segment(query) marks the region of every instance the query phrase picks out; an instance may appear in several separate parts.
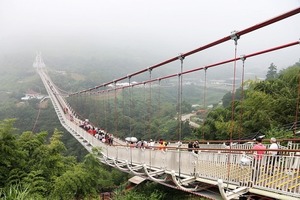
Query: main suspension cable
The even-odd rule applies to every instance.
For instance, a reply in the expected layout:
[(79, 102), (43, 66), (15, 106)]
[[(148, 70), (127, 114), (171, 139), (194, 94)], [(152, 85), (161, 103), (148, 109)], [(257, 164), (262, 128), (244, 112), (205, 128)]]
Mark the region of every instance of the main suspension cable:
[[(180, 73), (173, 74), (155, 79), (145, 81), (137, 83), (130, 85), (131, 86), (130, 87), (137, 86), (142, 84), (156, 81), (160, 79), (161, 80), (162, 80), (174, 77), (178, 77), (178, 75), (182, 74), (182, 75), (191, 73), (202, 70), (218, 66), (233, 62), (239, 60), (241, 60), (241, 58), (235, 58), (231, 59), (208, 65), (204, 66), (205, 67), (200, 67)], [(243, 56), (246, 58), (248, 58), (256, 56), (267, 53), (278, 50), (293, 46), (298, 45), (300, 44), (299, 40), (294, 42), (289, 43), (279, 46), (275, 47), (261, 51), (250, 54)], [(130, 86), (124, 86), (117, 88), (118, 89), (126, 88), (128, 87)]]
[[(241, 36), (249, 33), (256, 30), (287, 18), (297, 14), (300, 13), (300, 7), (297, 8), (292, 10), (275, 17), (263, 22), (250, 27), (245, 29), (241, 31), (236, 32), (236, 35), (240, 37)], [(233, 35), (230, 35), (213, 42), (186, 53), (180, 54), (184, 57), (194, 54), (209, 48), (217, 45), (223, 43), (232, 39), (231, 36)], [(145, 72), (149, 70), (150, 69), (154, 69), (158, 67), (162, 66), (177, 60), (181, 58), (177, 56), (160, 63), (144, 69), (134, 73), (130, 74), (131, 77)], [(70, 94), (70, 96), (75, 95), (100, 88), (108, 85), (113, 83), (115, 81), (111, 81), (107, 83), (106, 83), (84, 90)], [(116, 81), (118, 82), (127, 78), (128, 78), (128, 74), (127, 76), (125, 76), (115, 80)]]

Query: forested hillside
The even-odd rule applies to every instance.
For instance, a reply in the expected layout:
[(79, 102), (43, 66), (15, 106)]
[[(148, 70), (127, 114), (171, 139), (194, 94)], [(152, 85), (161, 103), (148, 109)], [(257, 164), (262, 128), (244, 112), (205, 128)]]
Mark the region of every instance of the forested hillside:
[(274, 136), (278, 138), (293, 137), (292, 126), (296, 119), (299, 113), (299, 93), (300, 67), (300, 63), (298, 62), (292, 66), (277, 73), (276, 69), (273, 64), (270, 65), (268, 73), (265, 80), (249, 81), (245, 83), (245, 90), (238, 89), (235, 95), (235, 100), (232, 108), (232, 93), (227, 93), (223, 98), (223, 107), (219, 107), (211, 111), (206, 118), (204, 127), (206, 139), (230, 139), (231, 137), (234, 139), (240, 139), (253, 136), (257, 132), (264, 134), (268, 137)]
[(47, 139), (49, 134), (46, 132), (33, 133), (29, 131), (20, 134), (13, 126), (14, 120), (5, 120), (0, 122), (0, 199), (7, 200), (32, 200), (49, 199), (54, 200), (87, 199), (99, 199), (100, 192), (111, 192), (111, 196), (115, 199), (130, 199), (134, 196), (135, 198), (148, 200), (167, 199), (170, 197), (173, 199), (193, 199), (192, 196), (176, 190), (165, 188), (154, 183), (147, 183), (133, 190), (125, 192), (126, 185), (129, 175), (101, 164), (97, 157), (97, 149), (94, 149), (94, 154), (89, 154), (85, 156), (82, 162), (77, 162), (75, 157), (71, 156), (66, 156), (66, 146), (61, 142), (62, 133), (56, 129), (51, 137)]
[(123, 176), (123, 180), (127, 178), (116, 171), (110, 172), (104, 169), (96, 158), (91, 155), (87, 155), (82, 163), (77, 163), (75, 157), (68, 156), (64, 156), (66, 149), (61, 140), (61, 132), (55, 130), (49, 141), (47, 140), (48, 132), (43, 132), (37, 133), (25, 132), (20, 135), (13, 127), (13, 120), (3, 120), (0, 125), (0, 133), (1, 137), (0, 144), (1, 148), (0, 152), (1, 156), (0, 180), (0, 199), (42, 199), (46, 197), (50, 199), (62, 199), (81, 198), (88, 195), (93, 196), (97, 195), (100, 187), (103, 190), (115, 187), (112, 176)]

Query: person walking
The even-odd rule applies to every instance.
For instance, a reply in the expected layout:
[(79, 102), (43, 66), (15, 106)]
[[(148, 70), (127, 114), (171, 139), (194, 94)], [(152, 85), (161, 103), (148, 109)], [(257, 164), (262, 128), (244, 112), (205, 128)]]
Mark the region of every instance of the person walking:
[(258, 177), (260, 173), (260, 168), (262, 163), (263, 157), (266, 151), (266, 146), (262, 144), (262, 139), (263, 138), (259, 137), (255, 139), (256, 143), (253, 147), (254, 153), (254, 165), (252, 173), (252, 179), (255, 183)]
[[(269, 167), (270, 171), (268, 171), (268, 174), (272, 176), (274, 172), (275, 166), (277, 164), (278, 160), (278, 151), (269, 151), (268, 154), (270, 155), (269, 158)], [(277, 143), (276, 138), (272, 137), (270, 140), (271, 145), (270, 145), (269, 149), (272, 150), (278, 150), (279, 148), (278, 144)]]
[(191, 152), (192, 152), (193, 146), (193, 142), (191, 141), (189, 141), (188, 146), (188, 151)]
[(195, 155), (196, 153), (197, 155), (200, 147), (199, 145), (199, 142), (200, 141), (196, 140), (193, 145)]

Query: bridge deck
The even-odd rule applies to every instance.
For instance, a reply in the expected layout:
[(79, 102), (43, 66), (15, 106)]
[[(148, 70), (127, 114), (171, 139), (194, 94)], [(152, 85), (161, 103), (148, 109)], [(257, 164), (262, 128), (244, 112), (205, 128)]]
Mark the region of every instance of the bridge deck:
[[(265, 154), (261, 161), (253, 160), (247, 164), (241, 165), (241, 159), (248, 154), (246, 150), (250, 148), (249, 145), (239, 146), (240, 151), (230, 152), (219, 145), (219, 151), (209, 149), (213, 145), (202, 145), (198, 154), (189, 151), (185, 148), (174, 148), (170, 147), (164, 150), (159, 150), (155, 148), (131, 148), (125, 145), (124, 141), (116, 139), (118, 145), (109, 146), (94, 137), (78, 126), (80, 120), (73, 116), (71, 121), (69, 113), (64, 114), (64, 108), (71, 110), (66, 101), (59, 95), (52, 82), (43, 69), (37, 69), (53, 104), (56, 112), (61, 123), (88, 151), (92, 152), (92, 148), (99, 148), (101, 153), (100, 157), (101, 161), (120, 170), (172, 187), (212, 199), (230, 199), (248, 192), (259, 195), (282, 199), (300, 199), (300, 174), (299, 169), (300, 161), (299, 152), (294, 153), (292, 152), (285, 156), (281, 156), (280, 160), (275, 160), (270, 163), (271, 157)], [(224, 193), (221, 181), (233, 192)], [(216, 193), (215, 186), (219, 184), (220, 194)], [(291, 146), (298, 149), (298, 145)], [(252, 154), (247, 156), (252, 159)], [(273, 170), (272, 166), (275, 166)]]

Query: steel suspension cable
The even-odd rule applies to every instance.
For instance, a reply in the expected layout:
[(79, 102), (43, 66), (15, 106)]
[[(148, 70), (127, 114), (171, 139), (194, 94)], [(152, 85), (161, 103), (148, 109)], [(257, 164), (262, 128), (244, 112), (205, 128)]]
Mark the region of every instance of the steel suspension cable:
[[(132, 135), (132, 129), (131, 125), (132, 127), (131, 123), (132, 119), (131, 121), (132, 106), (133, 102), (132, 101), (132, 94), (133, 86), (131, 84), (131, 76), (128, 76), (129, 94), (129, 133), (131, 137)], [(133, 161), (132, 156), (133, 156), (132, 153), (131, 143), (130, 145), (130, 163), (132, 166), (132, 159)]]
[(79, 102), (80, 100), (79, 105), (80, 103), (78, 111), (78, 116), (79, 116), (83, 119), (85, 119), (85, 116), (83, 116), (84, 112), (84, 104), (85, 94), (86, 93), (82, 94), (78, 97), (80, 97)]
[[(73, 97), (73, 103), (74, 101), (76, 105), (75, 109), (76, 108), (77, 111), (79, 106), (78, 101), (79, 97), (78, 96), (74, 96), (76, 97)], [(73, 114), (75, 118), (77, 118), (77, 114), (75, 113), (78, 113), (74, 110), (74, 106), (72, 107), (73, 109)]]
[[(84, 119), (85, 117), (81, 115), (82, 113), (82, 111), (83, 107), (84, 107), (82, 94), (79, 96), (77, 96), (75, 102), (76, 100), (75, 104), (76, 102), (76, 109), (73, 108), (75, 107), (72, 107), (74, 116), (75, 118), (79, 118)], [(80, 109), (81, 113), (80, 115), (79, 111)]]
[(296, 105), (295, 120), (295, 124), (293, 130), (293, 134), (295, 138), (296, 135), (297, 126), (298, 120), (299, 107), (300, 91), (300, 70), (298, 73), (298, 87), (297, 100)]
[(117, 136), (118, 130), (118, 119), (117, 106), (117, 102), (118, 104), (117, 99), (117, 95), (116, 82), (115, 82), (114, 97), (114, 111), (115, 121), (114, 119), (115, 123), (114, 121), (115, 125), (115, 133)]
[(106, 97), (105, 112), (105, 130), (107, 133), (108, 129), (108, 117), (109, 103), (109, 92), (110, 91), (106, 90)]
[(95, 124), (95, 116), (89, 114), (92, 113), (96, 110), (92, 109), (93, 107), (93, 101), (94, 103), (93, 98), (93, 94), (94, 94), (93, 92), (89, 92), (89, 98), (87, 108), (88, 106), (88, 115), (87, 113), (88, 118), (91, 118), (90, 122), (94, 122), (92, 123)]
[(230, 141), (232, 141), (233, 133), (235, 130), (235, 123), (234, 125), (235, 117), (235, 102), (236, 84), (236, 70), (237, 52), (237, 41), (239, 38), (239, 36), (234, 33), (232, 37), (234, 41), (235, 45), (234, 52), (234, 60), (233, 65), (234, 63), (233, 70), (233, 75), (232, 92), (232, 102), (231, 106), (232, 110), (231, 123), (230, 137)]
[[(151, 129), (152, 125), (151, 127), (152, 119), (152, 89), (151, 85), (152, 87), (152, 83), (153, 82), (149, 82), (149, 100), (148, 111), (149, 119), (148, 117), (149, 121), (148, 132), (149, 138), (151, 138), (151, 134), (152, 132), (151, 133), (152, 127)], [(151, 81), (152, 79), (152, 69), (149, 69), (149, 80)]]
[[(147, 120), (148, 122), (147, 117), (148, 109), (145, 105), (144, 112), (144, 130), (143, 134), (146, 135), (147, 125)], [(144, 99), (143, 99), (145, 103), (147, 102), (146, 93), (146, 83), (144, 83), (143, 86), (143, 93)]]
[(130, 137), (132, 132), (131, 128), (132, 130), (131, 123), (131, 115), (132, 99), (132, 90), (133, 88), (131, 84), (131, 76), (128, 76), (129, 90), (129, 131)]
[(106, 100), (105, 96), (105, 92), (106, 91), (102, 90), (99, 92), (100, 96), (101, 102), (99, 102), (101, 105), (101, 113), (100, 111), (101, 115), (100, 119), (101, 123), (101, 128), (104, 129), (105, 127), (105, 115), (106, 117), (105, 110), (105, 98)]
[(123, 118), (122, 123), (123, 133), (125, 131), (126, 133), (125, 128), (125, 114), (126, 116), (125, 107), (125, 93), (123, 88), (122, 91), (122, 110), (123, 116), (122, 120)]
[(87, 92), (84, 93), (83, 104), (83, 108), (84, 118), (87, 119), (89, 118), (86, 116), (87, 105), (86, 107), (87, 103)]
[(181, 125), (180, 119), (181, 121), (180, 114), (180, 76), (181, 76), (179, 72), (178, 74), (178, 78), (177, 93), (177, 105), (176, 109), (177, 113), (176, 112), (177, 116), (177, 137), (179, 141), (180, 135), (180, 126), (181, 128), (180, 123)]
[(204, 68), (205, 75), (204, 80), (204, 84), (203, 99), (203, 110), (204, 110), (203, 114), (202, 133), (202, 139), (205, 140), (205, 132), (204, 128), (206, 120), (207, 114), (206, 109), (207, 111), (206, 104), (206, 100), (207, 84), (207, 68)]
[[(297, 8), (292, 10), (275, 17), (268, 20), (255, 25), (247, 28), (241, 31), (236, 32), (236, 35), (240, 37), (241, 36), (249, 33), (259, 29), (277, 22), (297, 14), (300, 13), (300, 7)], [(189, 56), (209, 48), (225, 42), (231, 40), (231, 35), (230, 35), (216, 41), (200, 47), (191, 51), (182, 54), (183, 57)], [(146, 72), (147, 70), (156, 68), (167, 64), (177, 60), (180, 59), (178, 56), (172, 58), (160, 63), (147, 68), (131, 74), (120, 78), (116, 80), (117, 82), (125, 79), (129, 76), (133, 76)], [(107, 83), (106, 83), (84, 90), (75, 93), (69, 94), (72, 95), (77, 95), (77, 94), (92, 90), (98, 89), (98, 88), (106, 86), (113, 83), (115, 81), (111, 81)]]
[(105, 95), (105, 91), (103, 90), (99, 93), (101, 93), (102, 105), (102, 116), (104, 117), (100, 117), (105, 119), (101, 120), (102, 122), (101, 128), (102, 126), (102, 128), (106, 127), (106, 113), (105, 98), (106, 100)]
[(38, 107), (38, 112), (33, 126), (32, 131), (34, 133), (38, 120), (40, 115), (41, 109), (41, 104), (40, 106), (41, 101), (38, 106), (39, 108)]
[(241, 88), (241, 92), (240, 109), (240, 125), (238, 133), (238, 138), (240, 141), (241, 137), (241, 133), (243, 129), (242, 122), (243, 124), (243, 104), (242, 106), (244, 99), (244, 82), (245, 66), (245, 61), (246, 59), (244, 55), (242, 57), (241, 55), (242, 65), (242, 75)]
[[(179, 80), (178, 81), (178, 144), (181, 143), (182, 137), (182, 100), (183, 98), (182, 99), (183, 92), (182, 94), (183, 84), (183, 74), (182, 76), (183, 68), (183, 61), (185, 57), (181, 55), (179, 56), (180, 64), (180, 74), (178, 76)], [(181, 152), (179, 149), (179, 160), (178, 165), (179, 177), (181, 174)]]
[(183, 70), (183, 61), (185, 57), (181, 55), (179, 57), (180, 63), (180, 67), (179, 84), (179, 114), (178, 118), (179, 124), (179, 136), (178, 140), (181, 141), (182, 139), (182, 102), (183, 98), (182, 96), (183, 92), (182, 94), (183, 86), (183, 74), (182, 76)]
[[(237, 52), (237, 42), (239, 38), (239, 35), (236, 34), (236, 32), (233, 32), (231, 37), (234, 41), (234, 54), (233, 71), (233, 76), (232, 93), (232, 102), (231, 104), (232, 112), (230, 128), (230, 150), (232, 147), (233, 133), (235, 129), (235, 123), (234, 125), (235, 120), (234, 117), (235, 119), (234, 113), (235, 115), (235, 95), (236, 91), (235, 90), (236, 70)], [(227, 175), (229, 181), (230, 179), (230, 172), (231, 168), (230, 161), (231, 154), (229, 154), (228, 159), (228, 173)], [(227, 190), (229, 186), (229, 182), (227, 182)]]
[(96, 119), (98, 128), (102, 126), (100, 126), (101, 124), (101, 96), (100, 98), (101, 94), (98, 92), (96, 92), (95, 95), (95, 102), (96, 106), (95, 104), (96, 115)]
[(99, 93), (95, 92), (93, 94), (94, 97), (93, 98), (94, 106), (94, 110), (93, 110), (95, 113), (95, 119), (96, 123), (94, 124), (98, 125), (99, 123), (99, 110), (98, 112), (99, 108), (99, 103), (98, 105), (99, 98), (98, 100)]
[(93, 98), (93, 94), (94, 93), (90, 92), (87, 94), (89, 95), (88, 98), (89, 96), (87, 103), (88, 112), (87, 113), (87, 117), (90, 121), (90, 124), (92, 121), (93, 125), (95, 123), (93, 115), (91, 115), (89, 114), (93, 112), (91, 111), (95, 111), (90, 108), (94, 107), (90, 105), (93, 105), (93, 100), (92, 96)]
[[(158, 80), (159, 85), (158, 92), (158, 103), (159, 117), (160, 118), (162, 114), (161, 107), (161, 79)], [(159, 120), (158, 129), (160, 135), (161, 131), (161, 129), (160, 131), (161, 127), (161, 123)]]

